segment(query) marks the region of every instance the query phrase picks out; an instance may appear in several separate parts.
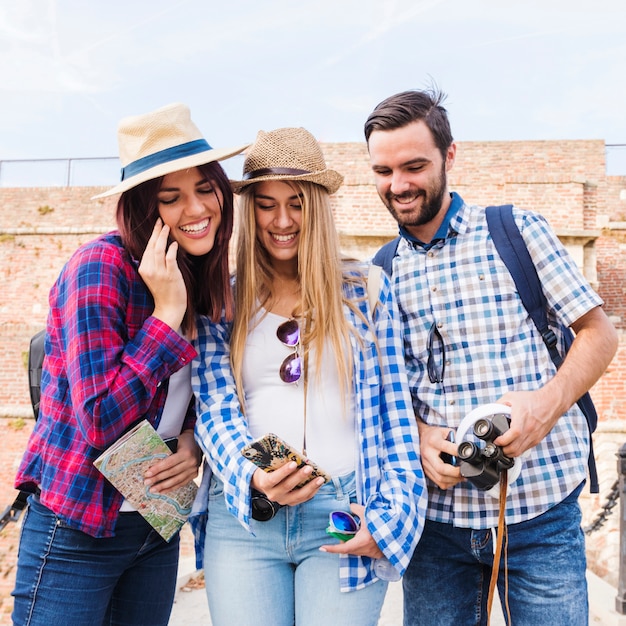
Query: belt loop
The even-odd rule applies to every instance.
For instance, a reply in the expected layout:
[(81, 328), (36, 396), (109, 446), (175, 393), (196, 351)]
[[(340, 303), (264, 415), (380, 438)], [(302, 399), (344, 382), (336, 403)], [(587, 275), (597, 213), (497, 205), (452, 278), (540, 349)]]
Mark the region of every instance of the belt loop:
[(343, 487), (341, 483), (341, 481), (339, 477), (332, 477), (332, 481), (334, 486), (335, 486), (336, 492), (336, 499), (340, 500), (341, 499), (343, 498)]

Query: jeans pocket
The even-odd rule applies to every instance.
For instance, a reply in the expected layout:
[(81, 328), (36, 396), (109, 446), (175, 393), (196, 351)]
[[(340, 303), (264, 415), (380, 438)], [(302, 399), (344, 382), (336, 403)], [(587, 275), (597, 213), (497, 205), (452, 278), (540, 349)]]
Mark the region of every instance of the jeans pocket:
[(223, 499), (224, 495), (224, 486), (222, 481), (214, 475), (212, 475), (210, 483), (208, 493), (208, 497), (209, 501), (215, 501), (213, 500)]

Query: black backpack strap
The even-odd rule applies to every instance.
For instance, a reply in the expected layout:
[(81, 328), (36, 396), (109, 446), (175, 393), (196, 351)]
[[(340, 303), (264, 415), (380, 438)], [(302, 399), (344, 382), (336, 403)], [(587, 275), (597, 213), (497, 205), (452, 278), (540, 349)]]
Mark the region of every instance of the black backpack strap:
[(29, 382), (30, 397), (35, 419), (38, 419), (39, 412), (41, 379), (43, 358), (44, 358), (46, 330), (44, 329), (37, 333), (31, 338), (30, 342), (28, 360)]
[(401, 238), (399, 236), (385, 244), (377, 251), (372, 261), (374, 265), (381, 266), (388, 276), (392, 276), (393, 270), (393, 259), (395, 256), (397, 248)]
[(22, 512), (27, 507), (27, 499), (30, 493), (20, 490), (12, 505), (8, 506), (2, 513), (0, 516), (0, 531), (10, 522), (17, 522), (19, 519)]
[[(31, 338), (30, 343), (28, 357), (29, 386), (31, 402), (35, 419), (36, 421), (39, 415), (40, 393), (42, 366), (44, 355), (44, 346), (46, 333), (45, 328), (37, 333)], [(27, 506), (27, 499), (30, 493), (25, 491), (20, 490), (13, 503), (4, 510), (0, 516), (0, 530), (6, 526), (9, 522), (17, 522), (22, 512)]]
[[(507, 267), (514, 281), (521, 300), (538, 330), (550, 354), (552, 361), (558, 369), (563, 361), (557, 347), (557, 337), (548, 324), (547, 311), (547, 302), (533, 261), (513, 216), (512, 205), (486, 207), (486, 218), (490, 234), (500, 257)], [(577, 402), (587, 420), (590, 433), (594, 432), (597, 425), (597, 414), (590, 395), (587, 391)], [(591, 435), (590, 437), (589, 473), (590, 479), (590, 489), (592, 493), (599, 493), (599, 488)], [(562, 324), (562, 329), (567, 350), (573, 341), (572, 330)]]

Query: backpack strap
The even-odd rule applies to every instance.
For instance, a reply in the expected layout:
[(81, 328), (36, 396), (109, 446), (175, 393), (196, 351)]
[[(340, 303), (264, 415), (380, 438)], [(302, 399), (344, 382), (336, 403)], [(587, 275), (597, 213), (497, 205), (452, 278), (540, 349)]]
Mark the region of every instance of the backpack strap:
[[(541, 335), (553, 362), (558, 369), (564, 360), (557, 349), (557, 337), (548, 324), (547, 311), (547, 302), (533, 261), (513, 216), (512, 205), (486, 207), (486, 217), (489, 231), (497, 251), (512, 276), (523, 304)], [(597, 414), (590, 395), (587, 391), (577, 402), (587, 421), (590, 434), (595, 431), (597, 424)], [(589, 473), (591, 493), (599, 493), (599, 487), (592, 440), (590, 435)], [(567, 352), (573, 340), (573, 334), (569, 327), (561, 325)]]
[(393, 269), (393, 259), (395, 256), (401, 237), (399, 236), (385, 244), (377, 251), (372, 261), (374, 265), (381, 266), (388, 276), (392, 277)]
[(28, 357), (29, 385), (30, 397), (35, 419), (38, 420), (41, 391), (40, 393), (42, 370), (42, 366), (45, 349), (45, 344), (46, 330), (44, 329), (37, 333), (31, 338), (30, 343)]
[[(30, 396), (35, 420), (37, 420), (39, 415), (40, 393), (42, 366), (44, 354), (44, 347), (46, 331), (43, 329), (34, 335), (30, 341), (28, 357), (29, 384)], [(20, 489), (13, 503), (7, 507), (0, 516), (0, 531), (10, 522), (17, 522), (28, 503), (27, 499), (30, 493)]]

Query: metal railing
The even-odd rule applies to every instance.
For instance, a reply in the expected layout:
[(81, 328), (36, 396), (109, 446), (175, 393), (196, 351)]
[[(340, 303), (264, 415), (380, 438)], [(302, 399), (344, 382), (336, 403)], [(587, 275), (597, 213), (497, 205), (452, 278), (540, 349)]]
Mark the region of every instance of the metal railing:
[[(121, 165), (118, 157), (87, 157), (83, 158), (32, 159), (0, 160), (0, 188), (15, 187), (112, 186), (119, 182)], [(608, 175), (626, 176), (626, 144), (606, 144), (606, 170)], [(222, 164), (230, 175), (236, 178), (241, 170), (241, 163), (235, 159), (236, 163), (230, 163), (232, 159)]]
[(617, 612), (622, 615), (626, 614), (626, 510), (626, 498), (624, 497), (626, 485), (626, 443), (620, 449), (618, 453), (617, 471), (618, 471), (620, 510), (620, 556), (619, 567), (618, 590), (615, 600), (615, 607)]
[(49, 187), (78, 186), (105, 186), (114, 185), (119, 182), (120, 174), (120, 160), (116, 157), (92, 157), (94, 158), (35, 159), (0, 160), (0, 187)]

